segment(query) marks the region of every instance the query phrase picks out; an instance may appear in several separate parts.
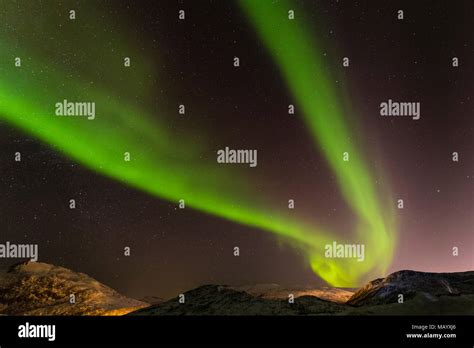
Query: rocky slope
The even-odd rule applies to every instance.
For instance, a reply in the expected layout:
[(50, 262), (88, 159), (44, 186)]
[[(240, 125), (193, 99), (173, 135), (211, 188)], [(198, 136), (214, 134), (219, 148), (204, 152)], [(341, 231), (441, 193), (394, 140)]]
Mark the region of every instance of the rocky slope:
[(428, 273), (404, 270), (393, 273), (385, 278), (381, 278), (371, 281), (352, 295), (347, 304), (359, 306), (366, 305), (375, 305), (393, 303), (398, 303), (398, 296), (402, 293), (404, 301), (415, 297), (418, 295), (426, 298), (427, 300), (435, 302), (442, 296), (474, 295), (474, 272), (444, 273)]
[[(13, 265), (9, 270), (0, 272), (0, 315), (122, 315), (148, 305), (149, 304), (128, 298), (82, 273), (77, 273), (65, 268), (44, 263), (27, 262)], [(75, 303), (70, 303), (71, 294), (75, 295)]]

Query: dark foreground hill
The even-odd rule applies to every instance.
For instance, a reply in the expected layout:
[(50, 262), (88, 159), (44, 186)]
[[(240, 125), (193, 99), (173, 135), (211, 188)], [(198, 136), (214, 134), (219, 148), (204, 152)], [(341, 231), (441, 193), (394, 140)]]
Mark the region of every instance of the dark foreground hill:
[(205, 285), (182, 294), (184, 295), (184, 303), (181, 303), (178, 299), (174, 299), (130, 313), (132, 315), (295, 315), (318, 314), (335, 314), (343, 311), (346, 307), (342, 304), (323, 300), (313, 296), (302, 296), (297, 298), (294, 303), (289, 303), (288, 299), (274, 298), (270, 299), (263, 296), (256, 296), (227, 286), (213, 285)]
[[(381, 278), (370, 282), (349, 297), (350, 292), (342, 289), (327, 288), (327, 291), (332, 292), (331, 296), (325, 296), (323, 289), (313, 290), (318, 296), (306, 295), (307, 291), (274, 289), (255, 291), (255, 287), (248, 287), (234, 288), (226, 286), (206, 285), (184, 293), (184, 303), (180, 303), (177, 298), (129, 313), (129, 315), (474, 315), (474, 272), (446, 273), (429, 273), (410, 271), (398, 271), (385, 278)], [(295, 298), (294, 303), (289, 303), (287, 296), (293, 292)], [(319, 297), (332, 297), (332, 302)]]

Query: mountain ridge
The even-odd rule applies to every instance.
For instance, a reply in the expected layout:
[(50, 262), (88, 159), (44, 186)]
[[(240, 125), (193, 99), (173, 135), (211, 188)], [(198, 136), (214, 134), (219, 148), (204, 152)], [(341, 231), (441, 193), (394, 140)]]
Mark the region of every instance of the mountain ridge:
[[(401, 270), (388, 275), (387, 277), (374, 279), (358, 289), (350, 289), (325, 287), (313, 288), (309, 287), (289, 288), (274, 284), (260, 284), (240, 286), (232, 286), (213, 284), (202, 285), (185, 292), (180, 296), (166, 300), (156, 296), (146, 296), (142, 302), (125, 296), (85, 274), (62, 267), (44, 263), (30, 261), (15, 264), (5, 271), (0, 271), (0, 315), (198, 315), (455, 315), (474, 315), (474, 271), (443, 273), (420, 272), (411, 270)], [(71, 295), (74, 295), (75, 303), (70, 303)]]

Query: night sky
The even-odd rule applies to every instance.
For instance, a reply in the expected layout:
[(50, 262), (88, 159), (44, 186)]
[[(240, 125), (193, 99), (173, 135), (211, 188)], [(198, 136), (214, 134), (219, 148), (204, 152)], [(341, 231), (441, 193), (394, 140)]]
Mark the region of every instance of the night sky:
[[(159, 121), (174, 143), (206, 142), (206, 149), (189, 163), (203, 162), (210, 171), (221, 171), (215, 152), (224, 147), (258, 150), (258, 166), (252, 169), (245, 165), (227, 165), (226, 170), (251, 182), (250, 196), (268, 203), (272, 214), (287, 210), (288, 199), (296, 200), (291, 219), (329, 227), (336, 235), (350, 237), (356, 218), (341, 193), (335, 176), (304, 123), (302, 113), (276, 63), (244, 12), (235, 1), (105, 1), (94, 4), (83, 2), (14, 2), (0, 5), (0, 43), (22, 52), (24, 78), (33, 73), (38, 82), (61, 70), (65, 87), (80, 80), (103, 91), (107, 97), (144, 106), (149, 116)], [(474, 118), (474, 47), (472, 15), (474, 7), (473, 1), (359, 1), (296, 1), (295, 22), (304, 20), (312, 36), (317, 39), (334, 84), (343, 97), (345, 116), (354, 138), (363, 143), (362, 150), (374, 179), (372, 184), (377, 193), (389, 192), (398, 223), (395, 233), (397, 240), (387, 273), (403, 269), (438, 272), (466, 271), (474, 269)], [(38, 243), (39, 260), (83, 272), (127, 295), (139, 298), (148, 295), (168, 297), (205, 283), (238, 285), (275, 282), (287, 286), (319, 286), (327, 284), (312, 271), (301, 250), (267, 231), (188, 207), (179, 210), (177, 201), (162, 198), (97, 171), (61, 151), (61, 146), (44, 142), (2, 116), (6, 109), (0, 108), (0, 243)], [(421, 118), (379, 116), (379, 104), (388, 100), (421, 102)], [(11, 50), (0, 50), (0, 73), (17, 71)], [(79, 99), (63, 93), (61, 84), (45, 92), (44, 100)], [(15, 83), (0, 87), (28, 100), (31, 96)], [(192, 177), (200, 174), (184, 161), (178, 168)], [(124, 56), (133, 57), (129, 70), (120, 67)], [(0, 259), (0, 267), (7, 267), (18, 260)], [(178, 104), (186, 105), (186, 115), (178, 115)], [(350, 57), (350, 67), (342, 67), (342, 57)], [(76, 198), (77, 209), (69, 209), (69, 199)], [(186, 11), (185, 21), (177, 19), (180, 8)], [(404, 199), (404, 210), (396, 209), (398, 198)], [(295, 115), (288, 115), (288, 104), (295, 104)], [(68, 10), (75, 9), (77, 18), (71, 22)], [(22, 162), (13, 161), (17, 150), (22, 153)], [(233, 57), (240, 57), (240, 68), (233, 67)], [(124, 256), (124, 246), (131, 246), (131, 257)], [(233, 246), (240, 246), (240, 257), (233, 256)], [(397, 10), (404, 10), (404, 20), (397, 20)], [(452, 67), (452, 57), (459, 57), (459, 67)], [(459, 152), (459, 162), (452, 162), (452, 152)], [(136, 134), (137, 143), (148, 146), (140, 136)], [(459, 256), (451, 255), (454, 246), (459, 247)], [(38, 88), (35, 95), (41, 101), (43, 91)], [(0, 104), (7, 103), (1, 93)], [(98, 101), (97, 119), (101, 117)]]

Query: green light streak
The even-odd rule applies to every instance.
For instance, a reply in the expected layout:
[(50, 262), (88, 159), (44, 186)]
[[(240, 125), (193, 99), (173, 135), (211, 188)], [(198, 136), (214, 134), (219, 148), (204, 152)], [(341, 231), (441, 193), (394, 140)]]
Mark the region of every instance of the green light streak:
[[(21, 20), (15, 21), (16, 5), (6, 9), (3, 13), (0, 43), (0, 119), (40, 139), (54, 148), (94, 171), (161, 198), (175, 202), (185, 198), (186, 206), (245, 225), (272, 232), (303, 251), (315, 272), (332, 285), (341, 286), (355, 286), (367, 273), (380, 275), (390, 262), (393, 242), (392, 231), (383, 215), (371, 183), (371, 178), (350, 136), (324, 68), (304, 30), (285, 19), (284, 3), (275, 6), (263, 1), (243, 1), (243, 5), (281, 69), (299, 105), (303, 108), (307, 123), (318, 145), (336, 174), (343, 196), (360, 219), (356, 232), (358, 237), (350, 243), (366, 243), (366, 261), (361, 263), (353, 259), (328, 259), (324, 257), (324, 245), (335, 240), (342, 243), (337, 235), (322, 227), (312, 225), (272, 208), (268, 200), (254, 195), (251, 182), (241, 172), (231, 170), (227, 167), (200, 160), (215, 152), (203, 141), (187, 140), (185, 136), (176, 138), (167, 126), (165, 121), (151, 115), (163, 113), (152, 106), (150, 87), (144, 82), (151, 73), (152, 62), (141, 58), (139, 68), (134, 68), (134, 57), (141, 57), (140, 52), (129, 43), (116, 44), (115, 53), (101, 44), (108, 40), (93, 29), (77, 23), (58, 35), (57, 23), (68, 21), (52, 14), (47, 21), (36, 18), (37, 9), (25, 14)], [(96, 119), (92, 121), (81, 118), (54, 116), (54, 105), (64, 99), (75, 101), (92, 101), (96, 103)], [(81, 56), (60, 64), (59, 54), (53, 52), (58, 42), (35, 41), (33, 32), (40, 29), (42, 33), (69, 39), (60, 46), (71, 54), (79, 49), (78, 42), (93, 48), (96, 59)], [(117, 79), (125, 73), (120, 63), (107, 66), (107, 62), (121, 61), (123, 56), (132, 56), (133, 77), (125, 82)], [(18, 56), (23, 58), (22, 68), (14, 68), (13, 59)], [(350, 151), (350, 163), (342, 162), (343, 151)], [(68, 69), (74, 63), (80, 72), (72, 76)], [(130, 151), (132, 158), (130, 162), (124, 161), (123, 154)], [(271, 27), (277, 24), (279, 29), (276, 35)], [(102, 86), (91, 81), (108, 81)], [(95, 9), (90, 9), (87, 13), (91, 15)]]
[[(358, 273), (367, 266), (380, 272), (385, 271), (391, 260), (394, 247), (394, 229), (393, 216), (384, 212), (392, 213), (389, 205), (383, 211), (373, 185), (374, 181), (355, 143), (345, 120), (331, 79), (315, 40), (301, 24), (301, 20), (289, 20), (287, 14), (290, 9), (296, 10), (298, 17), (305, 12), (296, 9), (294, 3), (284, 0), (276, 2), (264, 1), (241, 0), (240, 4), (257, 31), (273, 58), (277, 63), (298, 105), (302, 108), (305, 121), (313, 136), (315, 143), (323, 154), (337, 177), (340, 189), (346, 201), (359, 218), (359, 224), (356, 229), (357, 235), (356, 240), (365, 243), (369, 258), (363, 267), (357, 265), (342, 270), (320, 258), (319, 252), (309, 257), (313, 270), (332, 284), (346, 284), (345, 279), (352, 279), (352, 272)], [(343, 161), (343, 152), (349, 152), (350, 162)]]

